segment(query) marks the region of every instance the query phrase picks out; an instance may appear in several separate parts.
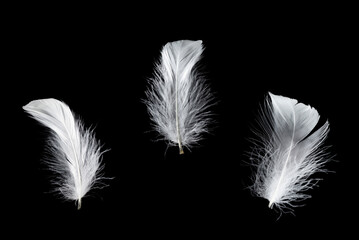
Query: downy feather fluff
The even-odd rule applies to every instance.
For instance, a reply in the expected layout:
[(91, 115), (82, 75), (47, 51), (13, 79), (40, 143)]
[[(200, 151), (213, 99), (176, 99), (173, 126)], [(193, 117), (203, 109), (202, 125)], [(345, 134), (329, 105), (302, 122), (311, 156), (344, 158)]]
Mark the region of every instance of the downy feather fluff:
[(79, 210), (81, 207), (81, 200), (85, 195), (101, 178), (101, 171), (103, 167), (101, 164), (101, 157), (102, 153), (100, 147), (93, 134), (92, 130), (85, 129), (81, 121), (75, 119), (73, 114), (69, 107), (62, 102), (55, 99), (44, 99), (32, 101), (22, 108), (35, 119), (53, 131), (49, 143), (49, 150), (53, 155), (53, 159), (47, 159), (50, 169), (57, 173), (53, 181), (56, 187), (56, 191), (63, 195), (65, 199), (77, 201)]
[(252, 160), (254, 165), (257, 169), (254, 178), (254, 184), (251, 188), (255, 194), (269, 200), (269, 207), (277, 206), (281, 210), (288, 209), (292, 212), (292, 207), (296, 207), (295, 203), (310, 197), (305, 191), (312, 188), (319, 181), (309, 177), (314, 173), (327, 171), (322, 167), (329, 159), (328, 155), (322, 145), (327, 136), (329, 129), (329, 123), (327, 122), (317, 130), (313, 131), (318, 122), (320, 117), (316, 109), (298, 102), (297, 100), (269, 93), (264, 109), (262, 109), (259, 122), (262, 130), (255, 132), (259, 138), (256, 143)]
[(162, 49), (160, 62), (156, 66), (154, 78), (150, 79), (150, 86), (146, 93), (147, 99), (145, 102), (155, 130), (171, 145), (178, 145), (180, 154), (183, 154), (183, 146), (188, 148), (197, 143), (202, 138), (202, 134), (208, 131), (208, 125), (210, 121), (208, 108), (212, 99), (212, 96), (206, 84), (204, 79), (196, 69), (196, 65), (203, 51), (202, 41), (182, 40), (168, 43)]

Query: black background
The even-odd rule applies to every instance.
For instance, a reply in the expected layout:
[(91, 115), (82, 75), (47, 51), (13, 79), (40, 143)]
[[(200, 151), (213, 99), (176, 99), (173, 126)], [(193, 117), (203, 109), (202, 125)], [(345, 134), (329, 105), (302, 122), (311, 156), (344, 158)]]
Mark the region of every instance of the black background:
[[(132, 11), (122, 6), (32, 6), (15, 7), (4, 21), (3, 37), (7, 40), (3, 47), (6, 52), (4, 65), (6, 86), (2, 85), (3, 104), (10, 107), (5, 130), (6, 145), (4, 151), (12, 153), (5, 160), (12, 166), (3, 169), (5, 178), (3, 195), (7, 230), (12, 226), (19, 226), (19, 233), (47, 236), (71, 233), (79, 236), (126, 237), (192, 237), (239, 238), (250, 232), (255, 237), (261, 234), (283, 236), (289, 232), (295, 236), (316, 233), (321, 236), (337, 233), (350, 234), (357, 223), (354, 171), (357, 158), (350, 154), (355, 150), (351, 137), (355, 131), (354, 94), (354, 78), (349, 72), (354, 68), (350, 44), (353, 39), (351, 15), (336, 6), (274, 6), (237, 6), (238, 11), (230, 12), (231, 7), (195, 10), (186, 6), (180, 6), (181, 13), (174, 12), (175, 6), (166, 11), (153, 11), (141, 5), (141, 10)], [(331, 128), (327, 142), (334, 159), (326, 167), (334, 173), (316, 175), (323, 179), (316, 188), (307, 192), (313, 196), (304, 202), (305, 206), (296, 208), (293, 214), (280, 215), (276, 210), (269, 209), (267, 200), (254, 197), (246, 187), (250, 185), (251, 168), (246, 165), (251, 147), (250, 140), (259, 108), (269, 92), (297, 99), (316, 108), (321, 115), (320, 125), (328, 118)], [(218, 102), (212, 109), (215, 114), (214, 128), (199, 145), (179, 156), (177, 147), (167, 148), (166, 142), (156, 141), (156, 134), (152, 132), (146, 108), (142, 101), (147, 84), (163, 45), (180, 39), (202, 40), (205, 47), (201, 64)], [(63, 101), (82, 118), (86, 126), (96, 126), (96, 136), (109, 151), (104, 154), (105, 176), (114, 178), (107, 181), (108, 187), (92, 191), (84, 198), (81, 210), (77, 210), (74, 203), (62, 200), (52, 194), (49, 182), (51, 174), (40, 160), (46, 156), (44, 148), (48, 131), (22, 111), (22, 107), (32, 100), (52, 97)], [(198, 12), (207, 14), (202, 17)]]

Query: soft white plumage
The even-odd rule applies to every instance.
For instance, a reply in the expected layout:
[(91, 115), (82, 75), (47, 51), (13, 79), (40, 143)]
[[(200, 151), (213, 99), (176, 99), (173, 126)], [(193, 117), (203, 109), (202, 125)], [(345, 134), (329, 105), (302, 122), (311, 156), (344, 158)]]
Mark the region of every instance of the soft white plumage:
[(303, 192), (313, 187), (317, 183), (318, 179), (309, 178), (313, 173), (324, 171), (323, 165), (330, 159), (321, 146), (327, 136), (329, 129), (329, 123), (325, 122), (323, 126), (313, 132), (314, 127), (316, 126), (320, 118), (316, 109), (298, 102), (297, 100), (269, 93), (269, 96), (260, 117), (261, 130), (256, 132), (259, 138), (254, 151), (253, 163), (257, 168), (252, 189), (255, 194), (261, 197), (268, 199), (270, 208), (275, 205), (282, 210), (286, 208), (290, 209), (295, 206), (295, 202), (303, 200), (311, 196)]
[(145, 102), (155, 129), (170, 145), (178, 145), (181, 155), (183, 152), (183, 146), (188, 147), (196, 143), (202, 138), (202, 134), (208, 131), (209, 117), (210, 114), (208, 110), (212, 97), (203, 77), (198, 72), (195, 65), (197, 64), (203, 51), (202, 45), (202, 41), (183, 40), (167, 43), (162, 49), (160, 62), (157, 64), (154, 78), (150, 80), (150, 88), (146, 91), (147, 99)]
[(52, 135), (49, 142), (49, 148), (54, 157), (47, 161), (50, 167), (57, 175), (53, 182), (56, 186), (56, 190), (60, 192), (66, 199), (73, 200), (77, 200), (79, 210), (81, 207), (81, 200), (85, 195), (101, 178), (101, 173), (102, 167), (100, 158), (102, 154), (99, 144), (96, 140), (91, 130), (86, 130), (80, 121), (75, 119), (73, 114), (68, 106), (62, 102), (55, 99), (44, 99), (32, 101), (22, 108), (31, 115), (35, 119), (52, 130)]

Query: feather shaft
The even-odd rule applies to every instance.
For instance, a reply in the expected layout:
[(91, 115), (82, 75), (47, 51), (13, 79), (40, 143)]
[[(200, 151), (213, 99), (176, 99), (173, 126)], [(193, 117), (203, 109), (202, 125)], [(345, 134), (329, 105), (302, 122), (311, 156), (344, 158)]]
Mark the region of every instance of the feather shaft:
[(287, 156), (285, 162), (285, 163), (281, 172), (280, 177), (278, 181), (277, 185), (273, 194), (273, 195), (272, 199), (269, 200), (269, 204), (268, 207), (271, 208), (273, 207), (274, 199), (276, 198), (278, 191), (280, 185), (282, 181), (287, 168), (287, 164), (288, 164), (290, 158), (293, 145), (294, 136), (295, 132), (294, 130), (295, 128), (295, 112), (293, 108), (292, 107), (293, 116), (294, 128), (293, 126), (292, 136), (290, 142), (290, 144)]
[(292, 142), (291, 145), (290, 145), (286, 160), (282, 170), (277, 184), (275, 190), (273, 194), (273, 197), (269, 200), (269, 204), (268, 207), (271, 208), (272, 208), (274, 201), (274, 200), (276, 197), (277, 196), (279, 187), (283, 179), (285, 173), (287, 169), (287, 165), (290, 158), (290, 156), (292, 149)]
[[(178, 79), (176, 75), (175, 80), (175, 113), (176, 127), (178, 143), (179, 148), (179, 152), (180, 154), (184, 154), (184, 152), (182, 146), (182, 142), (180, 133), (179, 124), (178, 106)], [(178, 64), (177, 66), (176, 73), (178, 70)]]

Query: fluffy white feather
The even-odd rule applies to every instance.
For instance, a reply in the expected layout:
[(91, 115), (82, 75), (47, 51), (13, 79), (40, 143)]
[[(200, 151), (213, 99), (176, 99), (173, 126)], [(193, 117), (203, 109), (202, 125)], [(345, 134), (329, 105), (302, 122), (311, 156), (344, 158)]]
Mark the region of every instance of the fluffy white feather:
[(323, 166), (329, 159), (321, 145), (327, 136), (329, 129), (329, 123), (327, 122), (321, 127), (313, 132), (314, 127), (316, 126), (320, 118), (316, 109), (298, 102), (297, 100), (269, 93), (265, 106), (261, 113), (260, 120), (261, 130), (256, 132), (259, 138), (254, 149), (253, 163), (257, 168), (252, 189), (255, 194), (269, 200), (269, 207), (276, 206), (281, 210), (286, 209), (290, 210), (295, 206), (295, 202), (303, 200), (311, 196), (303, 192), (313, 187), (317, 183), (318, 179), (309, 178), (313, 173), (324, 171)]
[(53, 182), (56, 186), (56, 190), (60, 192), (66, 199), (72, 200), (76, 200), (80, 210), (81, 206), (81, 200), (85, 195), (101, 178), (101, 173), (102, 167), (100, 158), (102, 154), (99, 144), (93, 135), (92, 130), (88, 130), (84, 129), (83, 125), (79, 120), (75, 120), (74, 116), (69, 107), (62, 102), (55, 99), (44, 99), (32, 101), (22, 108), (31, 115), (35, 119), (53, 131), (49, 143), (49, 148), (54, 157), (47, 161), (50, 167), (57, 175)]
[(183, 40), (167, 43), (162, 49), (160, 62), (156, 65), (155, 76), (150, 81), (150, 88), (146, 91), (147, 99), (145, 102), (155, 129), (170, 145), (178, 145), (180, 154), (183, 154), (183, 147), (189, 147), (201, 140), (203, 133), (208, 131), (208, 125), (210, 121), (208, 108), (212, 99), (212, 96), (206, 84), (204, 78), (197, 72), (196, 65), (203, 51), (202, 45), (202, 41)]

